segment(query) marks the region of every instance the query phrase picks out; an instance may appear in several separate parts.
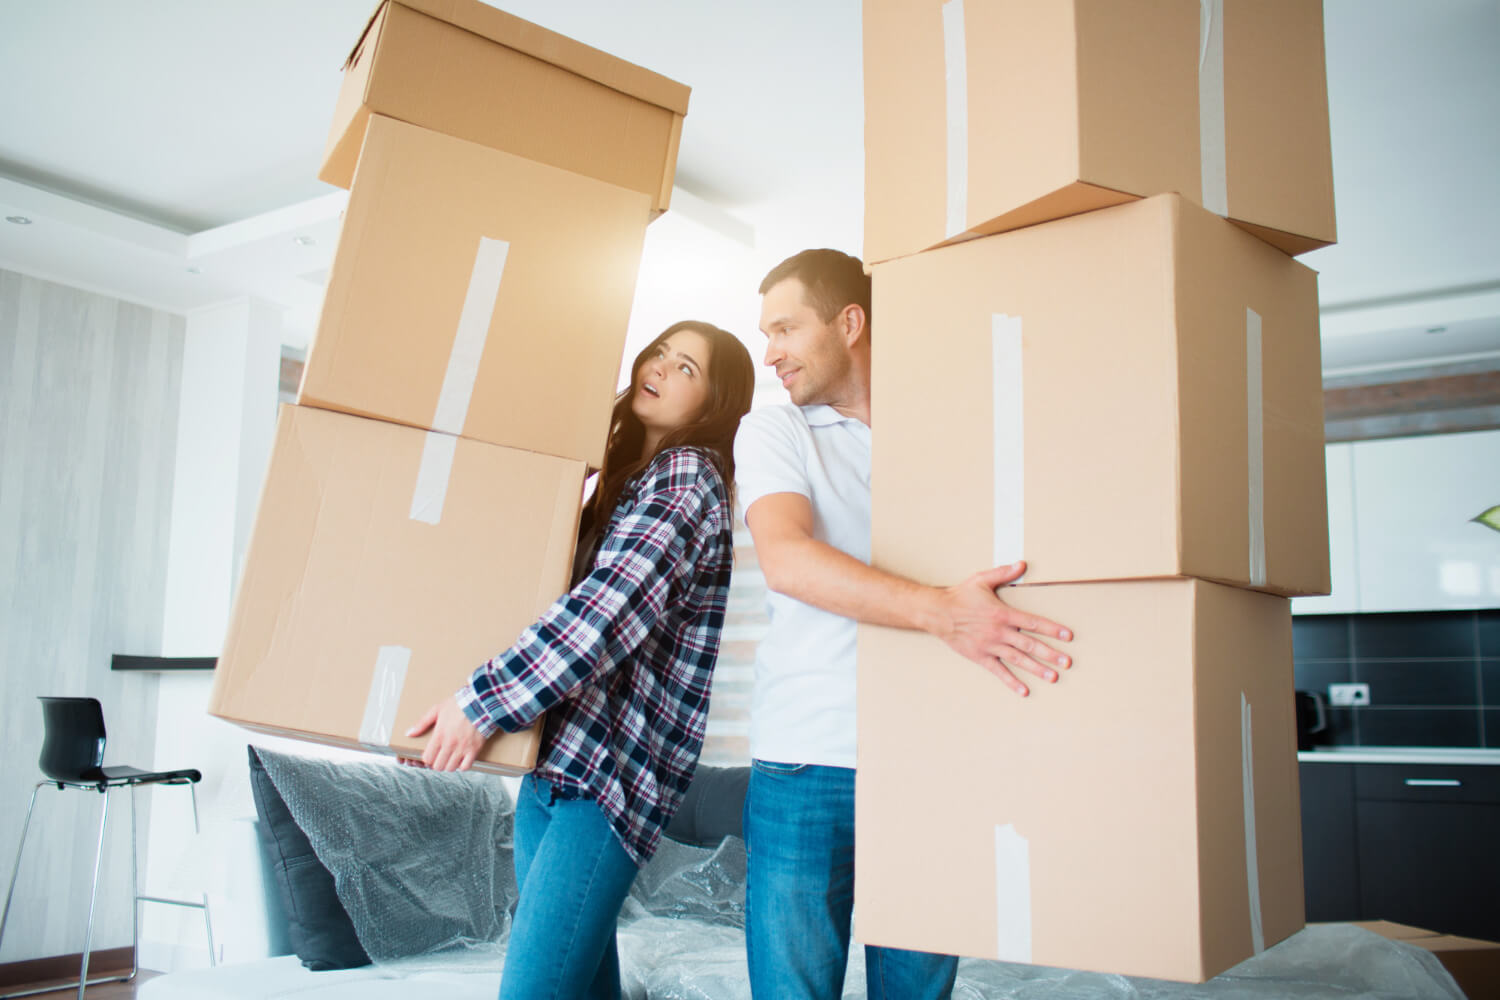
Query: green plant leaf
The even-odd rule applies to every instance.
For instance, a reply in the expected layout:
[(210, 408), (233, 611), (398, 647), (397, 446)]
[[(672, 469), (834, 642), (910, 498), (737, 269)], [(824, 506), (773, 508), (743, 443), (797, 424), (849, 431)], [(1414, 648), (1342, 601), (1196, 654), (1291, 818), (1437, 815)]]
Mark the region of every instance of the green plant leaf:
[(1496, 531), (1500, 531), (1500, 505), (1495, 505), (1472, 519), (1473, 521), (1484, 525)]

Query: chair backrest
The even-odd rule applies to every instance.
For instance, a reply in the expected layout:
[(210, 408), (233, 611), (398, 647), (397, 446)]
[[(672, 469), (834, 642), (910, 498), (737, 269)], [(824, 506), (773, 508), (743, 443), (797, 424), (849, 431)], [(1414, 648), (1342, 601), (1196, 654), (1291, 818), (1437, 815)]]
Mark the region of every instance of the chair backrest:
[(97, 780), (104, 755), (106, 735), (101, 705), (97, 699), (80, 697), (44, 697), (40, 697), (44, 715), (44, 739), (39, 761), (40, 768), (47, 777), (63, 781), (82, 781)]

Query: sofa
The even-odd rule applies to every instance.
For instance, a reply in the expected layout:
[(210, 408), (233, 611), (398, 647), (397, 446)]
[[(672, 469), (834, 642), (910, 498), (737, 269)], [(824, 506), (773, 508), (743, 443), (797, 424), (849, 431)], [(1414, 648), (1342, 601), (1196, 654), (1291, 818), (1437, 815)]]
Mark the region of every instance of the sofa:
[[(514, 780), (474, 774), (441, 774), (382, 762), (333, 761), (248, 748), (257, 837), (220, 863), (264, 873), (265, 897), (233, 914), (235, 927), (258, 926), (267, 954), (209, 968), (178, 971), (145, 981), (137, 991), (140, 1000), (380, 1000), (385, 997), (493, 998), (497, 993), (516, 891), (509, 856)], [(623, 995), (630, 1000), (749, 1000), (743, 931), (745, 854), (737, 833), (749, 769), (701, 767), (656, 857), (641, 872), (622, 912), (619, 929)], [(1463, 1000), (1463, 994), (1431, 953), (1350, 925), (1319, 925), (1305, 930), (1205, 984), (1185, 984), (963, 958), (954, 995), (958, 1000), (1188, 1000), (1234, 1000), (1338, 997), (1342, 1000)], [(862, 948), (852, 947), (844, 1000), (865, 996)]]

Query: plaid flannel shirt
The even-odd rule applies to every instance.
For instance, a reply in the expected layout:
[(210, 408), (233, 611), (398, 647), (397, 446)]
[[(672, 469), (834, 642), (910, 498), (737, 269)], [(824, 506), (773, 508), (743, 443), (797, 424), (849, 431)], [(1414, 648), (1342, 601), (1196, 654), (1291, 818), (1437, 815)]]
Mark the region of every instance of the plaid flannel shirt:
[(677, 447), (657, 455), (624, 490), (603, 534), (590, 574), (559, 599), (503, 653), (479, 667), (457, 697), (467, 717), (483, 735), (525, 729), (547, 712), (537, 774), (570, 792), (596, 800), (628, 853), (641, 865), (651, 858), (692, 777), (701, 749), (732, 564), (732, 512), (724, 482), (704, 451)]

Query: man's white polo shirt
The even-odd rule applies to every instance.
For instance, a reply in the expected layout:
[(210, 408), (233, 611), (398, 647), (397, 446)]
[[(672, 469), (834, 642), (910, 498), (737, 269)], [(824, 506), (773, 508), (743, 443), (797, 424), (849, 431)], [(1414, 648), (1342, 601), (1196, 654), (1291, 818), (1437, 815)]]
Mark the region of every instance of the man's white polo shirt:
[[(768, 591), (769, 632), (757, 649), (750, 732), (750, 756), (760, 760), (854, 767), (856, 749), (855, 622), (780, 594)], [(870, 556), (870, 428), (824, 405), (801, 407), (785, 404), (753, 410), (742, 420), (735, 446), (738, 499), (746, 512), (761, 498), (774, 493), (800, 493), (812, 502), (814, 537), (868, 564)]]

